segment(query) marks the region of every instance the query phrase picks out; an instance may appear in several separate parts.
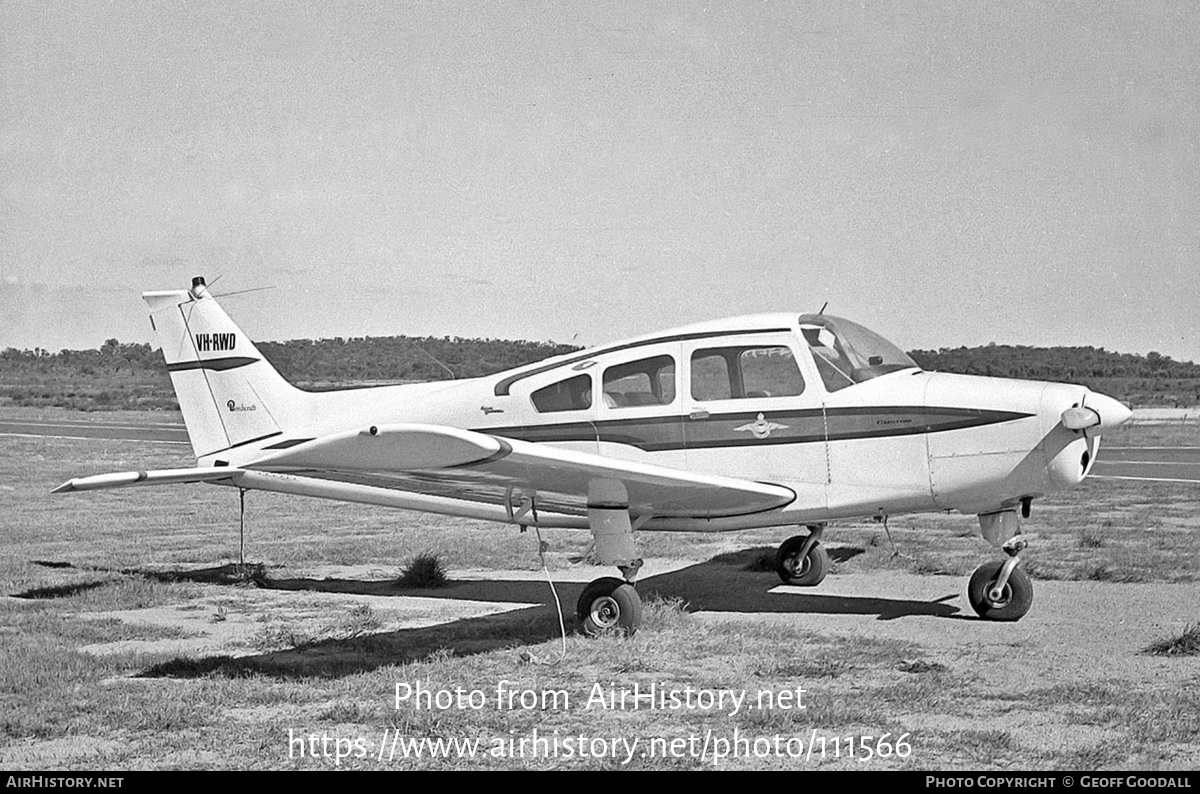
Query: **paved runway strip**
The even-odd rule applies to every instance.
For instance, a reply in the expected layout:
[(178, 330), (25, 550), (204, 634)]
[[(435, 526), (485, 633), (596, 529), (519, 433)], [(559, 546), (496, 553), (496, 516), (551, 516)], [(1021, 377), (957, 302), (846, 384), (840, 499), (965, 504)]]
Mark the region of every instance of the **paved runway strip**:
[(1192, 483), (1200, 484), (1200, 447), (1115, 447), (1107, 448), (1102, 445), (1099, 456), (1089, 476), (1100, 479), (1112, 479)]
[(129, 440), (148, 442), (189, 444), (189, 440), (184, 425), (172, 423), (153, 423), (139, 424), (89, 420), (35, 420), (5, 419), (0, 421), (0, 436), (46, 437), (76, 439)]

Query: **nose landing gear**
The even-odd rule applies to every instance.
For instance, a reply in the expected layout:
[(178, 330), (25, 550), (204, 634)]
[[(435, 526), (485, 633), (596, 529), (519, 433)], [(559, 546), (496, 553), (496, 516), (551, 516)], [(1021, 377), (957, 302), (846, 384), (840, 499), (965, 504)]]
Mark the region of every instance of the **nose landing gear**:
[(1028, 545), (1026, 540), (1018, 536), (1004, 543), (1002, 549), (1010, 558), (1006, 560), (986, 563), (975, 570), (969, 581), (967, 595), (971, 607), (981, 618), (998, 621), (1016, 621), (1027, 613), (1032, 603), (1033, 595), (1032, 584), (1027, 574), (1019, 567), (1019, 552)]
[(809, 534), (794, 536), (783, 542), (777, 550), (776, 559), (776, 571), (783, 583), (799, 586), (815, 586), (821, 583), (828, 572), (830, 562), (826, 551), (818, 542), (825, 529), (825, 525), (808, 525)]

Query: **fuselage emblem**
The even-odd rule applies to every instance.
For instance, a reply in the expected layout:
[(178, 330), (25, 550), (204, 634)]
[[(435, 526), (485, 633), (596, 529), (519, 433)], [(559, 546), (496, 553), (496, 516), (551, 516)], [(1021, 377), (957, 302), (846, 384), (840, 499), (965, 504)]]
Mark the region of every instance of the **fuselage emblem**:
[(756, 420), (754, 422), (735, 428), (735, 432), (742, 431), (750, 431), (756, 439), (765, 439), (774, 431), (788, 428), (790, 426), (771, 422), (766, 420), (763, 413), (759, 413)]

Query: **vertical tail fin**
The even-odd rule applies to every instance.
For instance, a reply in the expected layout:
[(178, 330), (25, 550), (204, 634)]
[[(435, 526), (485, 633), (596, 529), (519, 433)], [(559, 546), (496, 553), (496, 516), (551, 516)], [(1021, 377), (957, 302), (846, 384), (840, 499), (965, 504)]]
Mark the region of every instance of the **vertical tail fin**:
[(203, 278), (196, 277), (190, 290), (144, 293), (142, 297), (149, 306), (151, 322), (161, 346), (194, 451), (198, 459), (280, 434), (294, 415), (304, 394), (285, 381), (208, 293)]

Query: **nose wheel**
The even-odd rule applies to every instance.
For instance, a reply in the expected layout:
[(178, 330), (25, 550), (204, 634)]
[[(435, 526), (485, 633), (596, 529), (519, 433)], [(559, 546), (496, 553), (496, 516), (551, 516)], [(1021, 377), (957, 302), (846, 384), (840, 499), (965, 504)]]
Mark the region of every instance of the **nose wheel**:
[(1008, 560), (986, 563), (975, 570), (968, 583), (968, 600), (973, 610), (983, 619), (998, 621), (1016, 621), (1025, 615), (1031, 607), (1033, 596), (1032, 584), (1027, 574), (1017, 566), (1016, 548), (1010, 551), (1007, 543), (1004, 550), (1011, 555)]
[(826, 550), (820, 545), (818, 540), (824, 530), (824, 526), (812, 526), (808, 535), (793, 536), (782, 543), (776, 553), (776, 571), (783, 583), (798, 586), (815, 586), (822, 582), (828, 572), (829, 562)]

